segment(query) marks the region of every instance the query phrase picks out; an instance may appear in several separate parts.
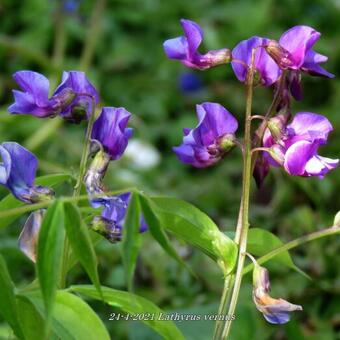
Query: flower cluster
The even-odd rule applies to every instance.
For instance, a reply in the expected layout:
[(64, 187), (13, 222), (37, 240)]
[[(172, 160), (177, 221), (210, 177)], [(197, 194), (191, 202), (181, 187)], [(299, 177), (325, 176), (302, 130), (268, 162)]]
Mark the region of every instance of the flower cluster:
[[(193, 129), (184, 129), (183, 143), (173, 149), (182, 162), (198, 168), (204, 168), (217, 164), (236, 145), (241, 146), (242, 151), (249, 161), (256, 182), (260, 187), (271, 167), (281, 167), (290, 175), (295, 176), (323, 178), (328, 172), (338, 166), (340, 160), (323, 157), (318, 154), (319, 147), (327, 143), (328, 136), (333, 128), (327, 117), (309, 112), (300, 112), (293, 116), (291, 110), (291, 97), (301, 101), (302, 97), (301, 75), (305, 74), (330, 78), (335, 77), (319, 65), (327, 61), (327, 57), (314, 51), (313, 48), (321, 34), (309, 26), (295, 26), (284, 33), (278, 41), (264, 37), (254, 36), (240, 42), (231, 50), (226, 48), (215, 51), (210, 51), (203, 55), (197, 51), (204, 34), (198, 24), (188, 20), (181, 20), (185, 36), (168, 40), (164, 44), (165, 53), (171, 59), (176, 59), (188, 67), (203, 70), (216, 66), (230, 63), (237, 79), (248, 87), (257, 86), (274, 87), (274, 99), (265, 117), (248, 113), (246, 122), (247, 140), (243, 143), (236, 139), (235, 133), (238, 127), (238, 122), (224, 107), (216, 103), (205, 103), (197, 105), (198, 125)], [(255, 267), (253, 274), (254, 285), (253, 300), (258, 310), (262, 312), (268, 323), (281, 324), (289, 321), (291, 311), (302, 310), (301, 306), (292, 304), (282, 299), (274, 299), (268, 295), (270, 286), (267, 269), (259, 266), (253, 258)], [(251, 120), (260, 118), (262, 122), (255, 132), (251, 141)]]
[[(270, 154), (258, 156), (254, 172), (254, 176), (260, 186), (271, 166), (282, 166), (288, 174), (296, 176), (317, 176), (321, 178), (329, 171), (338, 166), (339, 160), (322, 157), (317, 154), (319, 146), (325, 144), (329, 133), (332, 129), (330, 122), (323, 116), (309, 112), (298, 113), (290, 122), (290, 94), (297, 99), (301, 99), (302, 95), (301, 84), (301, 73), (307, 73), (311, 75), (332, 78), (333, 75), (320, 66), (328, 58), (311, 49), (320, 37), (320, 33), (307, 26), (295, 26), (284, 33), (278, 41), (262, 37), (254, 36), (237, 44), (231, 51), (225, 48), (217, 51), (210, 51), (203, 55), (198, 52), (198, 48), (203, 38), (203, 33), (199, 25), (189, 20), (181, 20), (185, 36), (167, 40), (164, 44), (165, 52), (170, 59), (178, 59), (188, 67), (202, 70), (219, 65), (230, 63), (238, 80), (244, 83), (248, 83), (249, 69), (253, 68), (255, 72), (254, 78), (257, 85), (268, 86), (274, 86), (280, 99), (276, 108), (280, 114), (268, 122), (268, 127), (261, 139), (259, 146), (263, 146), (263, 150)], [(219, 162), (237, 143), (235, 136), (238, 124), (236, 120), (224, 107), (216, 103), (205, 103), (197, 105), (198, 125), (193, 129), (184, 129), (183, 144), (173, 148), (179, 159), (183, 162), (199, 168), (211, 166)], [(225, 50), (226, 58), (219, 58)], [(279, 86), (279, 82), (283, 82), (283, 86)]]
[[(116, 196), (106, 195), (102, 182), (110, 161), (119, 159), (125, 151), (129, 139), (132, 135), (132, 128), (126, 128), (131, 115), (125, 108), (103, 107), (98, 117), (94, 122), (91, 137), (92, 143), (91, 148), (93, 159), (83, 180), (88, 193), (90, 202), (93, 207), (103, 207), (101, 215), (94, 218), (92, 225), (92, 229), (100, 233), (112, 242), (120, 241), (125, 217), (131, 194), (127, 193)], [(13, 77), (20, 87), (21, 91), (13, 90), (15, 102), (9, 106), (8, 111), (13, 114), (29, 114), (40, 118), (60, 116), (70, 122), (77, 123), (88, 119), (95, 114), (95, 109), (100, 100), (97, 90), (89, 81), (84, 72), (74, 71), (64, 72), (61, 81), (50, 98), (49, 94), (50, 90), (49, 80), (44, 76), (38, 73), (30, 71), (20, 71), (15, 73)], [(28, 204), (36, 203), (52, 199), (54, 195), (53, 189), (43, 186), (35, 185), (35, 180), (38, 161), (34, 155), (22, 146), (14, 142), (0, 143), (0, 154), (2, 161), (0, 165), (0, 184), (8, 188), (17, 199)], [(19, 238), (19, 247), (32, 261), (36, 262), (36, 244), (45, 210), (41, 209), (31, 213), (26, 222)], [(147, 228), (142, 217), (140, 231), (144, 232)]]

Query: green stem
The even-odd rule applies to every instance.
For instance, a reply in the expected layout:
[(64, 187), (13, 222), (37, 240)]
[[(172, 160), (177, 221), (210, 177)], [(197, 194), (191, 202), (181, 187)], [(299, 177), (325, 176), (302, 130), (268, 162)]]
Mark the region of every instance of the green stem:
[[(92, 101), (92, 111), (89, 119), (84, 143), (82, 153), (79, 169), (79, 173), (78, 177), (73, 193), (73, 197), (78, 197), (81, 191), (83, 178), (85, 174), (86, 170), (86, 166), (89, 155), (91, 140), (92, 131), (95, 120), (95, 109), (96, 103), (94, 97), (91, 97)], [(61, 276), (60, 280), (60, 284), (61, 288), (65, 288), (66, 277), (68, 268), (69, 268), (68, 263), (70, 248), (69, 242), (67, 237), (65, 234), (63, 255)]]
[[(274, 249), (268, 253), (257, 259), (257, 264), (262, 264), (268, 261), (283, 252), (292, 249), (301, 245), (320, 238), (336, 234), (340, 234), (340, 226), (332, 226), (325, 229), (311, 233), (312, 234), (305, 235), (291, 241), (279, 247)], [(255, 265), (251, 264), (245, 267), (243, 271), (243, 275), (251, 271)]]
[[(251, 134), (251, 117), (253, 94), (254, 63), (255, 57), (256, 49), (253, 49), (252, 53), (251, 64), (248, 71), (247, 78), (246, 112), (245, 119), (245, 131), (243, 151), (243, 183), (242, 190), (241, 221), (239, 221), (237, 231), (238, 237), (237, 242), (239, 245), (239, 252), (234, 285), (230, 301), (228, 313), (229, 316), (234, 315), (237, 303), (242, 280), (242, 274), (244, 265), (247, 242), (247, 237), (249, 226), (249, 203), (252, 168), (252, 158), (251, 149), (252, 145)], [(230, 330), (232, 321), (227, 318), (222, 333), (222, 339), (226, 339), (228, 337)]]

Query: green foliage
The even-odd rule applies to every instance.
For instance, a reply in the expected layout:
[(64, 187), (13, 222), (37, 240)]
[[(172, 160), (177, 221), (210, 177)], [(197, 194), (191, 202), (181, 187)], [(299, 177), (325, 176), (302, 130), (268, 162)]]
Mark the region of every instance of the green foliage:
[(122, 252), (124, 267), (125, 267), (126, 279), (129, 290), (133, 289), (132, 288), (132, 281), (139, 249), (141, 244), (141, 239), (139, 231), (140, 219), (140, 205), (138, 195), (132, 192), (131, 196), (124, 225), (123, 234), (123, 239), (122, 246), (123, 254)]
[(52, 315), (53, 308), (55, 301), (55, 296), (60, 278), (62, 267), (62, 257), (65, 231), (64, 228), (65, 219), (63, 206), (62, 202), (57, 200), (48, 209), (44, 218), (39, 234), (37, 253), (37, 273), (44, 302), (47, 322), (47, 325)]
[(14, 285), (11, 280), (5, 261), (1, 255), (0, 258), (0, 285), (1, 289), (0, 290), (0, 313), (9, 324), (12, 328), (15, 333), (19, 338), (22, 337), (22, 332), (20, 324), (18, 317), (18, 309), (15, 297), (14, 289), (15, 289)]
[(76, 258), (82, 265), (86, 271), (94, 285), (100, 294), (100, 285), (97, 267), (97, 260), (93, 245), (89, 234), (89, 230), (82, 220), (81, 215), (77, 206), (72, 203), (67, 202), (64, 203), (65, 221), (65, 227), (67, 236), (71, 246), (76, 256)]
[[(270, 232), (266, 230), (258, 228), (250, 228), (248, 235), (247, 250), (252, 254), (256, 256), (262, 256), (279, 247), (284, 244), (277, 236)], [(285, 251), (274, 257), (271, 261), (275, 262), (280, 265), (286, 266), (290, 268), (295, 270), (303, 275), (309, 277), (295, 265), (288, 251)]]
[[(113, 289), (105, 287), (102, 287), (104, 301), (110, 305), (117, 307), (127, 313), (129, 318), (141, 321), (158, 333), (165, 339), (170, 340), (175, 339), (184, 340), (184, 337), (172, 321), (166, 320), (160, 320), (165, 314), (163, 311), (150, 301), (144, 298), (128, 292)], [(93, 286), (85, 285), (81, 286), (71, 286), (71, 290), (73, 291), (94, 299), (100, 299), (100, 296)]]
[(226, 275), (234, 268), (237, 254), (237, 248), (234, 242), (228, 237), (219, 231), (215, 223), (204, 213), (192, 205), (184, 201), (173, 198), (159, 197), (150, 198), (155, 206), (154, 211), (164, 229), (171, 231), (175, 235), (188, 243), (197, 247), (213, 259), (217, 261), (222, 261)]
[[(53, 312), (50, 323), (52, 335), (48, 338), (56, 339), (71, 340), (83, 339), (96, 340), (100, 339), (107, 340), (110, 338), (104, 325), (95, 312), (79, 297), (66, 291), (57, 291), (55, 297), (55, 303)], [(23, 302), (22, 306), (24, 307), (23, 313), (23, 317), (26, 318), (27, 330), (31, 337), (27, 339), (41, 339), (41, 337), (35, 337), (41, 333), (41, 329), (39, 329), (39, 322), (44, 318), (44, 300), (39, 292), (29, 292), (19, 297)], [(29, 330), (29, 321), (36, 322), (38, 319), (38, 324), (30, 324)]]

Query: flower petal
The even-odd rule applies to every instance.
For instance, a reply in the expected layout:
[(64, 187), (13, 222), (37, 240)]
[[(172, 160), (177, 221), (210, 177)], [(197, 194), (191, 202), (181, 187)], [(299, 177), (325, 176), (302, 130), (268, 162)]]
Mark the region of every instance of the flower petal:
[(168, 58), (181, 60), (185, 58), (186, 58), (188, 50), (188, 44), (187, 39), (183, 36), (175, 38), (166, 40), (163, 44), (163, 47), (166, 54)]
[(290, 68), (296, 69), (300, 68), (304, 62), (306, 56), (309, 51), (319, 38), (321, 34), (312, 28), (312, 27), (300, 25), (293, 27), (284, 33), (281, 37), (279, 41), (280, 45), (290, 52), (291, 56), (290, 56), (295, 65)]
[(321, 115), (309, 112), (298, 112), (295, 116), (291, 124), (288, 125), (287, 128), (290, 134), (296, 136), (300, 139), (302, 138), (311, 142), (317, 141), (321, 144), (326, 143), (329, 133), (334, 129), (327, 118)]
[(301, 176), (305, 174), (306, 163), (315, 155), (316, 151), (317, 145), (312, 143), (308, 141), (298, 141), (290, 146), (287, 151), (285, 155), (284, 166), (285, 170), (291, 175), (297, 176)]
[(318, 176), (321, 178), (323, 178), (325, 174), (329, 172), (331, 170), (337, 167), (339, 163), (339, 159), (331, 159), (317, 155), (313, 157), (306, 163), (305, 170), (305, 172), (310, 176)]
[(188, 48), (189, 56), (192, 57), (196, 54), (198, 48), (202, 41), (203, 37), (203, 32), (201, 28), (198, 24), (193, 21), (185, 19), (181, 19), (181, 21), (180, 21), (184, 31), (184, 33), (188, 43)]
[(311, 50), (307, 53), (304, 62), (302, 66), (302, 70), (314, 76), (321, 76), (329, 78), (334, 78), (334, 75), (330, 73), (320, 66), (319, 64), (327, 61), (328, 57), (322, 55)]
[(248, 69), (246, 65), (250, 66), (251, 62), (252, 49), (257, 48), (255, 56), (255, 60), (254, 64), (261, 77), (261, 81), (264, 86), (269, 86), (273, 84), (277, 80), (281, 73), (281, 71), (275, 62), (267, 53), (264, 48), (259, 46), (263, 46), (269, 42), (269, 40), (265, 38), (254, 36), (247, 40), (241, 41), (232, 51), (232, 59), (234, 59), (231, 64), (235, 74), (239, 81), (245, 82), (247, 75)]

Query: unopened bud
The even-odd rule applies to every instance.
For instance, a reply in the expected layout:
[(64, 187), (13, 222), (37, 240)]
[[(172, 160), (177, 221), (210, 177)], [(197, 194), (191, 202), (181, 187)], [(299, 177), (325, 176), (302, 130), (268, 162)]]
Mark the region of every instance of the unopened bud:
[(22, 194), (20, 198), (24, 201), (28, 203), (37, 203), (52, 200), (55, 194), (54, 190), (48, 187), (42, 186), (36, 186), (31, 188), (27, 191), (28, 192)]
[(122, 236), (122, 231), (120, 227), (114, 222), (106, 219), (100, 216), (95, 216), (90, 227), (92, 230), (98, 233), (107, 239), (110, 243), (115, 243), (121, 240)]

